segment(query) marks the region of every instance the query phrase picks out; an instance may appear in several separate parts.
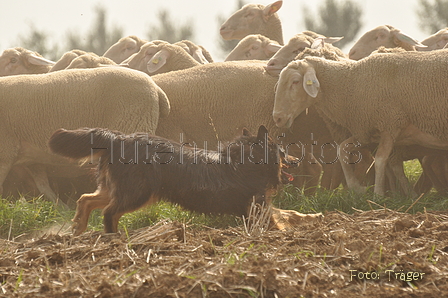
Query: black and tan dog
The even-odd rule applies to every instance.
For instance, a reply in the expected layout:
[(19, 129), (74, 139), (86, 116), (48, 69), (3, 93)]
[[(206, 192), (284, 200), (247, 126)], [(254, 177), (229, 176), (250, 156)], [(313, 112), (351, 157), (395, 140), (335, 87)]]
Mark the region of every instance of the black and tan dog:
[(285, 174), (282, 170), (283, 165), (294, 165), (298, 163), (294, 157), (286, 156), (284, 152), (268, 135), (268, 131), (264, 126), (260, 126), (257, 135), (252, 135), (245, 129), (240, 137), (229, 143), (221, 144), (218, 151), (208, 151), (155, 136), (139, 133), (128, 135), (102, 128), (85, 128), (74, 130), (60, 129), (53, 134), (49, 142), (49, 147), (54, 153), (77, 160), (99, 158), (97, 169), (97, 189), (94, 193), (82, 195), (77, 203), (77, 209), (74, 219), (74, 234), (78, 235), (85, 231), (91, 211), (95, 209), (103, 209), (105, 232), (117, 232), (118, 222), (122, 215), (162, 199), (178, 204), (187, 209), (204, 213), (246, 215), (253, 198), (265, 201), (271, 191), (277, 188)]

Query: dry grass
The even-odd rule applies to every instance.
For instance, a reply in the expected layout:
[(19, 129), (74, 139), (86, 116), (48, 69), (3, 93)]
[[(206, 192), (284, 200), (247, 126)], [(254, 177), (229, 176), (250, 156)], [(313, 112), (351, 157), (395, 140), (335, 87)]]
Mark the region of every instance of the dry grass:
[[(0, 273), (0, 297), (302, 297), (428, 297), (442, 297), (448, 293), (448, 214), (427, 212), (416, 214), (407, 214), (386, 209), (349, 213), (335, 211), (326, 213), (322, 221), (300, 225), (289, 231), (271, 231), (264, 228), (265, 223), (248, 220), (246, 225), (224, 229), (193, 227), (176, 221), (162, 220), (152, 226), (117, 234), (105, 234), (101, 232), (89, 232), (77, 237), (62, 232), (20, 242), (0, 240)], [(424, 274), (422, 279), (403, 281), (394, 275), (409, 272)], [(381, 277), (375, 281), (358, 278), (359, 272), (368, 273), (377, 272)], [(389, 278), (387, 270), (394, 270)]]

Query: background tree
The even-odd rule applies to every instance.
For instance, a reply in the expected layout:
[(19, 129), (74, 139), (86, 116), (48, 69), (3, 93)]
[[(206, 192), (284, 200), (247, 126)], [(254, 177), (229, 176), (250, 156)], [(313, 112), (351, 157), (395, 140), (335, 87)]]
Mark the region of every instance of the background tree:
[(431, 34), (432, 34), (448, 26), (448, 0), (419, 0), (417, 8), (417, 15), (419, 19), (419, 24), (423, 30)]
[(186, 23), (187, 24), (177, 26), (173, 21), (170, 16), (169, 12), (166, 10), (161, 10), (158, 14), (158, 21), (159, 23), (155, 25), (151, 25), (148, 31), (147, 35), (149, 40), (163, 40), (172, 43), (174, 43), (181, 40), (188, 39), (193, 41), (194, 36), (193, 27), (191, 21)]
[[(217, 17), (218, 29), (217, 28), (218, 36), (218, 43), (219, 47), (220, 55), (225, 58), (230, 52), (238, 44), (239, 40), (225, 40), (220, 36), (219, 31), (220, 28), (223, 23), (228, 19), (230, 15), (220, 15)], [(236, 6), (234, 11), (236, 11), (243, 7), (246, 3), (246, 1), (242, 0), (237, 0), (236, 2)]]
[(118, 27), (107, 28), (107, 11), (102, 7), (99, 6), (95, 8), (96, 16), (93, 24), (87, 33), (80, 33), (73, 31), (69, 31), (66, 35), (66, 39), (61, 42), (57, 42), (51, 41), (49, 36), (43, 32), (30, 25), (30, 31), (28, 35), (23, 36), (19, 36), (19, 40), (18, 44), (25, 48), (37, 52), (46, 58), (55, 61), (59, 59), (64, 52), (74, 49), (78, 49), (102, 55), (108, 48), (122, 37), (124, 31)]
[(28, 35), (18, 37), (19, 40), (18, 43), (21, 47), (34, 51), (40, 54), (44, 57), (54, 61), (60, 58), (60, 52), (59, 48), (57, 44), (50, 45), (49, 36), (45, 33), (36, 28), (34, 25), (30, 24), (29, 28), (30, 28)]
[(313, 13), (304, 5), (303, 10), (304, 22), (306, 30), (310, 30), (323, 35), (330, 37), (344, 36), (344, 38), (335, 45), (341, 48), (352, 41), (356, 36), (362, 26), (362, 10), (359, 5), (350, 0), (341, 1), (333, 0), (326, 0), (318, 9), (318, 13), (317, 15)]
[(96, 15), (93, 25), (87, 34), (87, 39), (81, 37), (86, 35), (84, 34), (81, 36), (77, 33), (73, 31), (69, 32), (67, 36), (67, 50), (78, 49), (90, 52), (93, 52), (101, 56), (108, 48), (122, 37), (123, 37), (123, 32), (122, 28), (118, 27), (114, 27), (110, 28), (107, 27), (107, 13), (105, 8), (100, 6), (95, 7)]

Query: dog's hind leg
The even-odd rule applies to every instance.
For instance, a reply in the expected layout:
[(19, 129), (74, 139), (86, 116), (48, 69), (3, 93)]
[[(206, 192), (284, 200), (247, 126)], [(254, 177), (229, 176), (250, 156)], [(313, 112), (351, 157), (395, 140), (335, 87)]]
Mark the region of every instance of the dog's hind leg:
[(74, 236), (79, 235), (86, 230), (88, 224), (88, 220), (91, 213), (94, 209), (102, 209), (108, 205), (110, 201), (109, 191), (99, 188), (93, 193), (89, 194), (85, 194), (80, 197), (77, 202), (77, 208), (75, 216), (72, 220), (74, 223), (72, 227)]
[(118, 230), (118, 223), (121, 216), (125, 214), (139, 209), (146, 205), (150, 205), (155, 203), (158, 201), (158, 197), (154, 196), (148, 197), (147, 193), (141, 194), (135, 199), (127, 194), (123, 195), (120, 199), (115, 198), (111, 199), (110, 203), (103, 209), (104, 221), (104, 229), (106, 233), (116, 233)]

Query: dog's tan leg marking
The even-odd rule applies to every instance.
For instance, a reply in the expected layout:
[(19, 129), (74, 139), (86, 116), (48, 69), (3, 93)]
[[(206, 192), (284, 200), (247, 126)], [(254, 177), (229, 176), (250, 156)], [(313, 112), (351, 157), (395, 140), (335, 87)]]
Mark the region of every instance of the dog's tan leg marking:
[(89, 194), (85, 194), (80, 197), (77, 202), (77, 208), (75, 216), (72, 220), (74, 223), (72, 227), (73, 229), (73, 233), (75, 236), (79, 235), (85, 231), (87, 227), (89, 217), (91, 213), (94, 209), (102, 209), (109, 204), (110, 200), (109, 194), (106, 190), (98, 189), (93, 193)]

